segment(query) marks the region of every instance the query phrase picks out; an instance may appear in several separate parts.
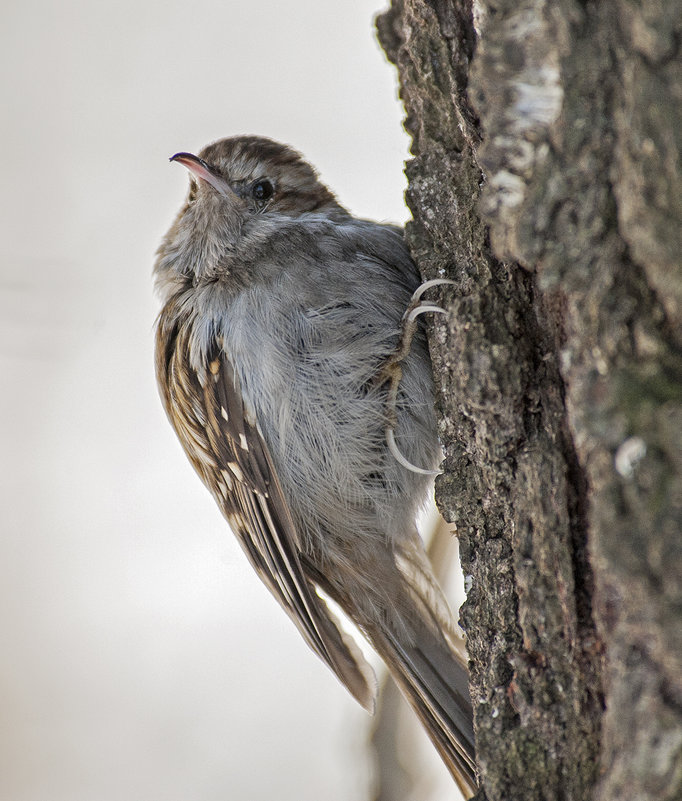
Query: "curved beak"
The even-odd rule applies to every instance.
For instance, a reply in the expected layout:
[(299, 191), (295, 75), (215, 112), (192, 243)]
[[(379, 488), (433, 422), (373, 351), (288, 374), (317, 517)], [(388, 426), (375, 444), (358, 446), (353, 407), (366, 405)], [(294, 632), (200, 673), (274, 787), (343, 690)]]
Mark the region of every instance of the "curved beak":
[(221, 176), (216, 173), (205, 161), (193, 154), (185, 152), (179, 152), (168, 159), (172, 162), (178, 162), (188, 169), (194, 176), (208, 183), (216, 189), (221, 195), (235, 195), (234, 191), (228, 182)]

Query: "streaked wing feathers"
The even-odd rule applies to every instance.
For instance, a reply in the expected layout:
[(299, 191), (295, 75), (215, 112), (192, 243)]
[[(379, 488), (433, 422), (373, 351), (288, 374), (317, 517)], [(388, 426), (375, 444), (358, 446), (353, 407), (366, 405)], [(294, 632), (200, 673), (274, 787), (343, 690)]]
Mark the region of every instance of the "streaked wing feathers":
[(271, 457), (253, 416), (246, 410), (229, 360), (216, 341), (201, 375), (191, 366), (189, 356), (192, 318), (171, 307), (162, 312), (157, 330), (156, 368), (163, 401), (170, 420), (191, 462), (215, 498), (256, 571), (292, 619), (309, 645), (329, 666), (359, 702), (371, 712), (374, 702), (374, 681), (373, 672), (354, 643), (349, 642), (336, 625), (328, 608), (304, 573), (299, 554), (299, 538), (276, 475)]

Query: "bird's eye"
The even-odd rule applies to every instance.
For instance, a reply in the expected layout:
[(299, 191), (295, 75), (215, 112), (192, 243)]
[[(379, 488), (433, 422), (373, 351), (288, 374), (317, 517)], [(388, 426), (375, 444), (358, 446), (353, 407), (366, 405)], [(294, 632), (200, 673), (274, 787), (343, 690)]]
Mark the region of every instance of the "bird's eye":
[(271, 198), (274, 192), (273, 184), (267, 179), (260, 179), (254, 183), (251, 191), (254, 198), (257, 202), (262, 204)]

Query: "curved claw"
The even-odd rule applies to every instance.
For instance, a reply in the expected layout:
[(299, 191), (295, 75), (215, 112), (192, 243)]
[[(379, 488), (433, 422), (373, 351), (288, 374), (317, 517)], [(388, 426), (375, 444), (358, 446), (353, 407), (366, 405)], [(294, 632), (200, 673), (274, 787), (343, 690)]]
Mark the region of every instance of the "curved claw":
[(447, 314), (447, 310), (439, 306), (426, 303), (422, 303), (409, 311), (405, 321), (412, 322), (421, 314), (425, 312), (431, 312)]
[(441, 475), (442, 470), (430, 470), (418, 467), (407, 460), (400, 451), (397, 446), (393, 429), (389, 427), (386, 430), (386, 441), (390, 452), (399, 463), (408, 470), (417, 474), (431, 476)]
[(423, 293), (427, 290), (435, 286), (449, 284), (454, 286), (456, 282), (450, 279), (440, 278), (435, 279), (431, 279), (424, 282), (416, 289), (412, 296), (411, 302), (414, 302), (420, 299)]

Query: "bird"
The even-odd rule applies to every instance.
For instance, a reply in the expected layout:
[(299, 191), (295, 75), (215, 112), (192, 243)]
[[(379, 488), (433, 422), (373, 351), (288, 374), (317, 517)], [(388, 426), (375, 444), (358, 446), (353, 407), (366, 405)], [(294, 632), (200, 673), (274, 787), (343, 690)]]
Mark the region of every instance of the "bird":
[(157, 252), (153, 275), (162, 306), (156, 325), (155, 368), (163, 406), (189, 460), (212, 495), (254, 569), (314, 651), (365, 709), (373, 711), (377, 682), (354, 637), (345, 630), (333, 609), (335, 603), (379, 654), (463, 793), (471, 796), (477, 788), (473, 718), (466, 661), (447, 604), (430, 565), (414, 521), (429, 496), (441, 457), (434, 406), (434, 384), (420, 306), (424, 286), (398, 226), (353, 217), (322, 182), (314, 168), (295, 149), (261, 136), (239, 135), (212, 142), (198, 153), (178, 152), (169, 159), (188, 170), (190, 190)]

